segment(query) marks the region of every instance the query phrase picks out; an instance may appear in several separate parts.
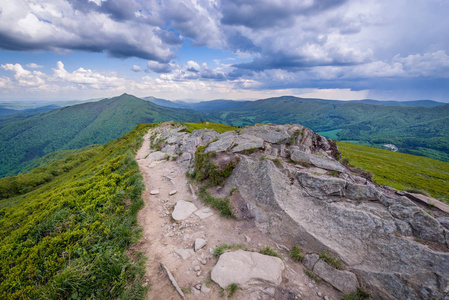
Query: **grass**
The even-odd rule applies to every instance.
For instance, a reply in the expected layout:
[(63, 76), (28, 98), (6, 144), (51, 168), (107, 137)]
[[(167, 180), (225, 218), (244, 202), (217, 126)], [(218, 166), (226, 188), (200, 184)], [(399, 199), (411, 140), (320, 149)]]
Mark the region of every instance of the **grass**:
[(351, 294), (345, 295), (342, 296), (342, 300), (363, 300), (368, 299), (370, 298), (370, 294), (361, 288), (357, 288), (357, 290)]
[(321, 252), (319, 255), (321, 259), (328, 263), (330, 265), (339, 270), (343, 269), (343, 265), (342, 261), (334, 257), (329, 253), (325, 252)]
[(233, 245), (225, 244), (221, 244), (220, 246), (216, 247), (213, 253), (214, 256), (218, 257), (222, 255), (226, 250), (236, 250), (241, 249), (245, 246), (242, 244), (237, 244)]
[(295, 245), (295, 247), (294, 245), (289, 253), (289, 255), (294, 261), (299, 262), (303, 260), (303, 252), (301, 248)]
[(200, 188), (199, 192), (199, 196), (205, 204), (206, 204), (218, 210), (221, 215), (230, 218), (236, 218), (233, 212), (232, 211), (230, 201), (228, 197), (222, 198), (215, 197), (211, 195), (207, 192), (207, 185), (205, 185)]
[(304, 271), (307, 276), (312, 279), (317, 283), (321, 283), (322, 281), (322, 279), (315, 274), (309, 270), (305, 269)]
[[(31, 186), (29, 191), (21, 191), (1, 201), (0, 218), (0, 299), (144, 299), (147, 289), (142, 284), (145, 271), (144, 258), (140, 253), (129, 253), (130, 247), (140, 239), (141, 232), (137, 222), (137, 213), (143, 205), (141, 194), (144, 187), (137, 163), (133, 157), (143, 141), (142, 137), (152, 125), (139, 125), (136, 129), (114, 141), (100, 147), (77, 154), (70, 160), (77, 163), (73, 166), (65, 168), (62, 173), (55, 172), (51, 181), (35, 186)], [(38, 174), (34, 173), (23, 175), (23, 179)], [(60, 161), (61, 166), (68, 162)]]
[(238, 285), (235, 283), (233, 283), (229, 285), (226, 289), (226, 290), (228, 293), (228, 297), (230, 298), (236, 293), (238, 289)]
[(219, 133), (223, 133), (229, 131), (233, 131), (239, 128), (237, 128), (237, 127), (225, 125), (224, 124), (209, 122), (204, 122), (200, 123), (181, 123), (186, 127), (185, 132), (191, 133), (196, 130), (205, 129), (212, 129)]
[(373, 180), (380, 185), (390, 186), (399, 190), (406, 190), (410, 189), (419, 190), (428, 193), (433, 197), (449, 203), (449, 167), (449, 163), (424, 157), (357, 145), (346, 143), (338, 142), (338, 146), (343, 158), (348, 160), (349, 164), (354, 167), (369, 171), (373, 174)]
[(275, 250), (268, 246), (264, 247), (266, 248), (260, 249), (259, 248), (259, 253), (266, 255), (277, 257), (281, 259), (283, 258), (275, 251)]

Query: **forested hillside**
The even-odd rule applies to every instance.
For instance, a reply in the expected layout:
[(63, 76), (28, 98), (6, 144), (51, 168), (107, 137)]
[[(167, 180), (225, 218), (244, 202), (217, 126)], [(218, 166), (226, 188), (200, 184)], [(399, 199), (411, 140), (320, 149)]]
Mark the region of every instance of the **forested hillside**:
[(203, 115), (190, 110), (168, 108), (159, 106), (130, 95), (125, 94), (114, 98), (57, 109), (52, 111), (32, 116), (25, 116), (0, 124), (0, 177), (15, 175), (37, 158), (54, 151), (80, 148), (93, 144), (103, 144), (128, 132), (139, 123), (151, 123), (172, 120), (186, 122), (199, 122), (203, 120)]
[(141, 196), (143, 185), (137, 164), (134, 158), (135, 152), (141, 145), (142, 137), (152, 125), (140, 125), (128, 134), (103, 146), (93, 148), (70, 156), (65, 159), (44, 168), (37, 168), (28, 174), (0, 179), (0, 272), (0, 299), (137, 299), (145, 297), (145, 289), (141, 284), (144, 268), (142, 259), (138, 256), (132, 256), (126, 251), (139, 237), (136, 215), (143, 203)]

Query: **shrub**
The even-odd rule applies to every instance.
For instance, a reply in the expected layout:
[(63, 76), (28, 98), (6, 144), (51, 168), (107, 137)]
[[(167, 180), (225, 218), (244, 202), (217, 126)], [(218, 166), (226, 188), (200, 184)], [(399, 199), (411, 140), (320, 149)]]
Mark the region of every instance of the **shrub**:
[(357, 288), (357, 290), (351, 294), (342, 296), (342, 300), (363, 300), (368, 299), (370, 298), (370, 294), (361, 288)]
[(224, 253), (227, 250), (235, 249), (235, 250), (243, 248), (245, 246), (242, 244), (231, 245), (227, 244), (221, 244), (220, 246), (216, 247), (213, 253), (213, 255), (218, 257)]
[(266, 248), (260, 249), (259, 248), (259, 253), (266, 255), (277, 257), (281, 259), (283, 258), (273, 249), (268, 246), (264, 247)]
[(295, 245), (296, 246), (293, 246), (289, 254), (289, 255), (293, 260), (298, 262), (303, 260), (302, 249)]

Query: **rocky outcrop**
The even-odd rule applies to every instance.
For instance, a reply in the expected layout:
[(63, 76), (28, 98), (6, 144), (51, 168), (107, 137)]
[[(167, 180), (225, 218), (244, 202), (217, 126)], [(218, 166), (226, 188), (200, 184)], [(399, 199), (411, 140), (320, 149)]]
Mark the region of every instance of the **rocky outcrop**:
[[(344, 270), (336, 270), (322, 260), (303, 262), (312, 271), (341, 291), (347, 293), (360, 285), (369, 291), (374, 299), (442, 299), (449, 291), (449, 231), (441, 225), (447, 221), (435, 219), (405, 196), (397, 195), (393, 191), (377, 187), (367, 179), (357, 176), (334, 159), (337, 150), (334, 144), (306, 128), (299, 125), (267, 125), (245, 128), (238, 131), (219, 134), (212, 130), (199, 130), (189, 134), (170, 124), (156, 130), (157, 139), (162, 139), (178, 156), (177, 161), (184, 170), (191, 172), (197, 146), (207, 146), (206, 151), (216, 152), (219, 160), (237, 162), (231, 175), (220, 190), (222, 196), (227, 196), (231, 190), (237, 189), (239, 215), (246, 219), (252, 218), (259, 229), (270, 234), (285, 244), (298, 245), (310, 253), (329, 252), (344, 263)], [(223, 288), (233, 282), (216, 279)], [(255, 258), (245, 253), (245, 259), (255, 262)], [(219, 260), (226, 259), (232, 253), (225, 253)]]

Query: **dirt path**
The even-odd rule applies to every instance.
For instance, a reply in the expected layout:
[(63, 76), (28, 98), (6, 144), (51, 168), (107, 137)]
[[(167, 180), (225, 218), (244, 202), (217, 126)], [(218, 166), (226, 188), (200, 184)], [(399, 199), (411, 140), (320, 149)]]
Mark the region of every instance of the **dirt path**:
[[(146, 189), (143, 195), (145, 206), (139, 213), (138, 220), (144, 231), (142, 241), (132, 249), (140, 251), (148, 258), (146, 265), (147, 281), (152, 287), (146, 299), (182, 299), (173, 287), (164, 271), (160, 267), (161, 262), (167, 266), (185, 293), (186, 299), (224, 299), (220, 294), (221, 287), (210, 281), (210, 272), (218, 260), (210, 252), (222, 243), (231, 244), (243, 243), (248, 249), (257, 250), (268, 245), (277, 250), (283, 257), (286, 268), (281, 286), (274, 293), (260, 290), (239, 290), (231, 299), (339, 299), (338, 293), (328, 285), (323, 283), (318, 284), (305, 275), (303, 266), (289, 259), (287, 250), (276, 248), (276, 243), (268, 236), (263, 234), (257, 229), (252, 221), (238, 221), (222, 217), (214, 210), (210, 211), (214, 214), (201, 220), (195, 213), (183, 221), (175, 222), (171, 216), (175, 204), (180, 200), (190, 200), (199, 210), (208, 208), (190, 192), (185, 174), (179, 167), (175, 161), (159, 160), (154, 160), (147, 154), (151, 152), (149, 138), (149, 133), (144, 138), (143, 146), (137, 153), (136, 158), (143, 176)], [(195, 238), (202, 238), (207, 241), (207, 245), (196, 252), (192, 251)], [(175, 252), (180, 249), (186, 249), (190, 256), (184, 259)]]

